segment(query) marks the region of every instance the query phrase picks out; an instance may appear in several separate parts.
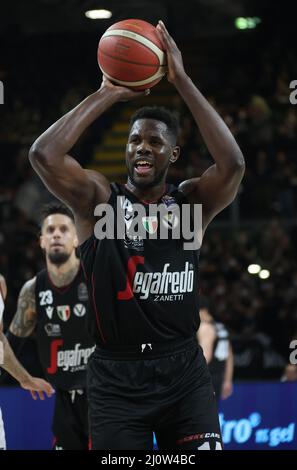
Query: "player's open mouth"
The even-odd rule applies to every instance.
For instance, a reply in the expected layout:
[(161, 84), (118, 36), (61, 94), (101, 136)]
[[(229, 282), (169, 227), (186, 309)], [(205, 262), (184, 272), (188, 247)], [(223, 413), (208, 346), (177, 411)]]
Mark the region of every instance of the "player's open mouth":
[(147, 160), (143, 159), (137, 161), (134, 166), (137, 174), (142, 175), (148, 174), (152, 169), (154, 165)]

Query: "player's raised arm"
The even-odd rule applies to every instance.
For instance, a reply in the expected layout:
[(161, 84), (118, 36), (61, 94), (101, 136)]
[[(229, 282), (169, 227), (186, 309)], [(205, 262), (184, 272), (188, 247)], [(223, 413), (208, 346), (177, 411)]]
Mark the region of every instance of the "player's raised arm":
[(200, 178), (193, 178), (182, 183), (180, 189), (194, 202), (203, 204), (203, 223), (204, 229), (214, 216), (234, 200), (243, 176), (245, 167), (243, 155), (232, 134), (221, 118), (196, 87), (184, 69), (181, 53), (162, 22), (158, 23), (157, 29), (166, 49), (168, 65), (168, 81), (174, 85), (190, 110), (201, 133), (207, 147), (215, 162)]
[(107, 202), (110, 192), (108, 180), (101, 174), (84, 170), (77, 161), (68, 154), (71, 149), (88, 126), (116, 102), (128, 100), (142, 95), (146, 92), (135, 92), (123, 87), (113, 85), (104, 78), (100, 89), (88, 97), (56, 122), (39, 137), (33, 144), (29, 153), (30, 162), (45, 184), (52, 193), (72, 208), (76, 215), (83, 216), (89, 209), (94, 210), (92, 202)]

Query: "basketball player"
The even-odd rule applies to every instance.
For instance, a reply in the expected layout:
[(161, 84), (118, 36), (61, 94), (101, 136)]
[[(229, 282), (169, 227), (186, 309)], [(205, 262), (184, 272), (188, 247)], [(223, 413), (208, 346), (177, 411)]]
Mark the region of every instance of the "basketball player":
[(211, 313), (207, 300), (204, 298), (200, 298), (200, 317), (201, 323), (197, 333), (197, 339), (204, 353), (212, 379), (217, 401), (228, 398), (232, 393), (233, 387), (232, 383), (233, 379), (233, 355), (232, 346), (229, 339), (229, 333), (222, 323), (215, 320)]
[[(38, 395), (42, 401), (44, 398), (43, 392), (49, 397), (54, 393), (54, 391), (49, 383), (41, 379), (33, 377), (24, 369), (16, 358), (2, 330), (2, 317), (4, 309), (4, 302), (6, 297), (7, 291), (6, 283), (4, 278), (0, 273), (0, 367), (8, 372), (20, 383), (21, 387), (31, 392), (33, 398), (36, 399)], [(6, 445), (4, 427), (2, 418), (1, 407), (0, 410), (0, 450), (6, 450)]]
[[(31, 148), (29, 157), (33, 167), (50, 190), (70, 207), (74, 213), (89, 292), (91, 311), (90, 322), (97, 347), (88, 365), (89, 414), (92, 444), (93, 449), (124, 449), (143, 450), (152, 448), (154, 430), (160, 449), (222, 449), (216, 404), (211, 380), (201, 348), (197, 345), (196, 334), (199, 324), (198, 276), (198, 249), (184, 250), (182, 239), (157, 239), (129, 236), (129, 225), (134, 204), (139, 203), (147, 215), (153, 201), (169, 208), (174, 204), (182, 209), (185, 202), (203, 204), (203, 231), (218, 212), (232, 202), (235, 197), (244, 172), (244, 161), (240, 149), (226, 125), (198, 90), (184, 70), (181, 53), (163, 23), (159, 22), (157, 28), (167, 53), (168, 71), (167, 77), (188, 106), (215, 162), (201, 177), (185, 181), (177, 189), (166, 184), (167, 169), (179, 158), (180, 149), (177, 145), (177, 122), (170, 112), (157, 108), (143, 108), (133, 116), (126, 149), (126, 161), (128, 176), (127, 185), (110, 184), (102, 174), (84, 169), (68, 154), (86, 128), (116, 102), (132, 99), (145, 94), (114, 85), (104, 77), (101, 87), (53, 125), (37, 139)], [(94, 208), (100, 203), (107, 204), (117, 215), (117, 201), (125, 211), (125, 217), (118, 214), (126, 225), (126, 236), (103, 239), (94, 235)], [(155, 233), (156, 225), (149, 217), (144, 217), (142, 223), (148, 233)]]
[(9, 328), (11, 338), (15, 344), (18, 338), (24, 338), (29, 336), (36, 330), (37, 345), (42, 367), (48, 380), (56, 389), (54, 414), (52, 428), (55, 437), (54, 444), (54, 449), (76, 450), (83, 449), (88, 449), (88, 417), (86, 391), (86, 366), (88, 359), (94, 348), (93, 343), (86, 331), (87, 289), (76, 253), (78, 242), (72, 214), (68, 208), (60, 204), (51, 204), (44, 209), (41, 226), (40, 246), (44, 251), (46, 259), (46, 269), (42, 270), (32, 279), (25, 283), (19, 295), (17, 311)]

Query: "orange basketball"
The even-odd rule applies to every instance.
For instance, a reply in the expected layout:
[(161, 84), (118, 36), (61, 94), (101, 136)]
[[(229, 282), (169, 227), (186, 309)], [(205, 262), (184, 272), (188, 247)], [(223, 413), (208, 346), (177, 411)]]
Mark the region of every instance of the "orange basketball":
[(158, 35), (155, 27), (146, 21), (135, 19), (128, 19), (116, 23), (109, 27), (100, 39), (98, 47), (98, 64), (104, 75), (110, 80), (115, 83), (132, 89), (141, 90), (150, 88), (158, 83), (167, 71), (166, 66), (166, 54)]

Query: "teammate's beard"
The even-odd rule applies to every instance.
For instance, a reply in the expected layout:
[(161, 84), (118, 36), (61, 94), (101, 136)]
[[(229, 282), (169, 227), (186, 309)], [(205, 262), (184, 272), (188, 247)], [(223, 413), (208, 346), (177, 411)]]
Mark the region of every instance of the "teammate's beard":
[(128, 172), (128, 176), (133, 185), (139, 189), (149, 189), (159, 184), (163, 179), (168, 169), (168, 167), (164, 168), (160, 173), (156, 175), (155, 179), (149, 182), (141, 181), (135, 181), (134, 177), (133, 176), (133, 168), (131, 172), (130, 169), (127, 165)]
[(52, 264), (57, 265), (61, 265), (67, 262), (70, 257), (70, 254), (63, 252), (50, 252), (48, 255), (49, 260)]

